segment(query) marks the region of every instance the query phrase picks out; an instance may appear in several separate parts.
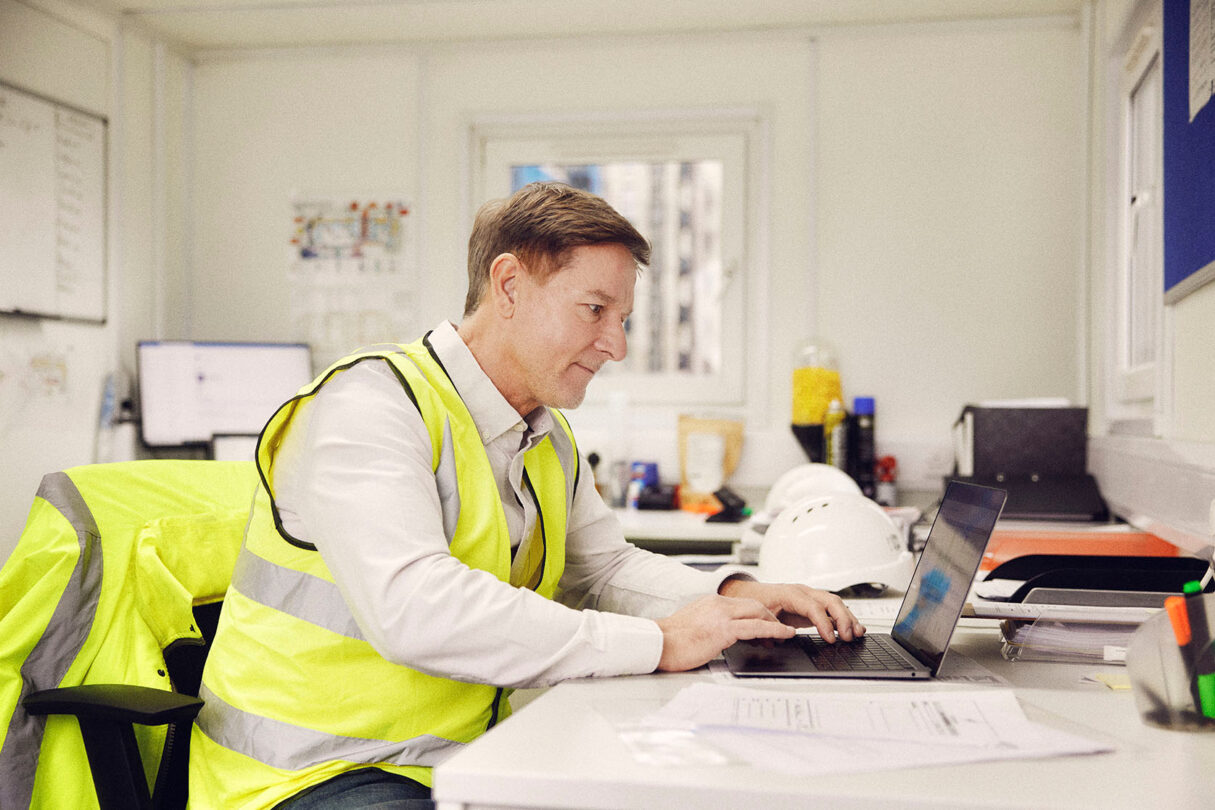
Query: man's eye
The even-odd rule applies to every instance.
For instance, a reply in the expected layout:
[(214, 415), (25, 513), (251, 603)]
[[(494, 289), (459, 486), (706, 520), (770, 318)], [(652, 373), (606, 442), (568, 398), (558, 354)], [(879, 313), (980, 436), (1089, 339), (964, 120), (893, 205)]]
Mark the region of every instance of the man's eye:
[(603, 305), (593, 304), (588, 304), (587, 307), (591, 314), (595, 315), (599, 315), (603, 309)]

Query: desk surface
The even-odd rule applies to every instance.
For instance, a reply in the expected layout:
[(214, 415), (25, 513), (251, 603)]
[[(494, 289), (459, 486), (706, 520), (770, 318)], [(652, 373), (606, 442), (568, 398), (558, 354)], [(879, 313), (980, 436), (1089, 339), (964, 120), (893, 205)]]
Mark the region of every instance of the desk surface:
[(730, 554), (733, 545), (742, 535), (745, 523), (708, 522), (705, 515), (678, 510), (653, 510), (615, 509), (616, 514), (627, 540), (644, 548), (661, 553), (711, 553)]
[[(1098, 672), (1125, 673), (1124, 667), (1005, 661), (999, 654), (999, 634), (994, 623), (959, 628), (953, 647), (1010, 682), (1029, 719), (1114, 745), (1114, 752), (1095, 755), (881, 771), (814, 779), (740, 765), (654, 766), (637, 761), (618, 736), (615, 725), (657, 709), (690, 682), (713, 677), (702, 672), (566, 682), (545, 692), (501, 725), (436, 769), (434, 793), (440, 810), (465, 810), (476, 807), (574, 808), (735, 807), (803, 808), (818, 800), (834, 808), (911, 807), (1140, 808), (1209, 808), (1215, 801), (1215, 734), (1159, 730), (1141, 723), (1131, 693), (1080, 682), (1082, 677)], [(907, 685), (801, 681), (775, 687), (793, 690), (906, 689)]]

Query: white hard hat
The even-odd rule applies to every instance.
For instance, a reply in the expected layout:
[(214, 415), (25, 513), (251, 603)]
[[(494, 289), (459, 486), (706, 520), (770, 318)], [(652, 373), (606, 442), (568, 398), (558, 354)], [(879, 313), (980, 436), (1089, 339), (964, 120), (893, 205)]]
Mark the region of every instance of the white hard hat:
[(913, 556), (904, 544), (902, 535), (890, 517), (873, 501), (859, 494), (834, 493), (804, 498), (782, 510), (768, 529), (759, 550), (758, 573), (761, 580), (772, 582), (796, 582), (831, 591), (838, 591), (855, 586), (906, 589), (914, 568)]
[(831, 465), (820, 463), (805, 463), (791, 469), (780, 476), (769, 491), (765, 503), (764, 510), (774, 517), (791, 504), (806, 497), (839, 493), (861, 494), (861, 490), (854, 480), (845, 472)]

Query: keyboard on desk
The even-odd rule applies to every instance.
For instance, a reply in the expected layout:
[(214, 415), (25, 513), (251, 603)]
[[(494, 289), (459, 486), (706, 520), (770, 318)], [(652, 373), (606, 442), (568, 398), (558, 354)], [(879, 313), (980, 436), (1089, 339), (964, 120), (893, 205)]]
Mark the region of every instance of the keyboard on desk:
[(822, 671), (888, 671), (905, 670), (908, 666), (906, 658), (897, 651), (895, 643), (887, 636), (866, 636), (851, 642), (836, 641), (833, 645), (816, 636), (801, 635), (796, 637), (797, 642), (811, 658), (816, 668)]

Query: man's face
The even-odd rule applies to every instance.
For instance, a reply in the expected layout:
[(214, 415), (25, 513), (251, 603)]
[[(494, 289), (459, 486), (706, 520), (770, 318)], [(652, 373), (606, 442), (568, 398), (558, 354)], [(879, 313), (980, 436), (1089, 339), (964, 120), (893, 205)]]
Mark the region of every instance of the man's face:
[(517, 378), (509, 383), (517, 395), (511, 399), (522, 414), (540, 405), (572, 409), (581, 403), (592, 376), (609, 360), (622, 360), (627, 352), (624, 322), (632, 311), (637, 266), (627, 248), (617, 244), (579, 246), (571, 251), (564, 266), (542, 283), (528, 272), (520, 273), (516, 282), (516, 306), (512, 326), (512, 349)]

